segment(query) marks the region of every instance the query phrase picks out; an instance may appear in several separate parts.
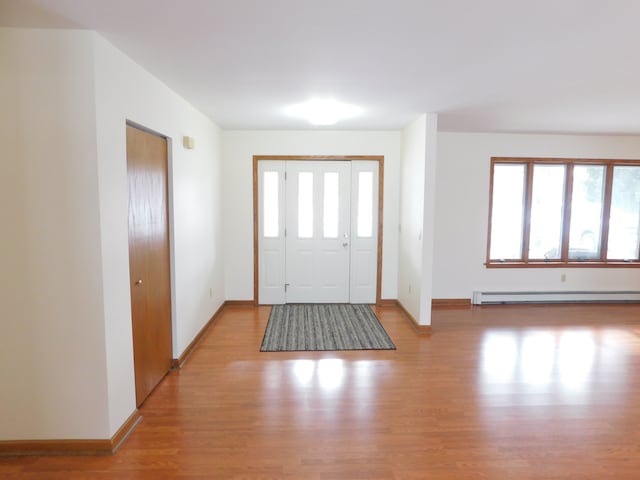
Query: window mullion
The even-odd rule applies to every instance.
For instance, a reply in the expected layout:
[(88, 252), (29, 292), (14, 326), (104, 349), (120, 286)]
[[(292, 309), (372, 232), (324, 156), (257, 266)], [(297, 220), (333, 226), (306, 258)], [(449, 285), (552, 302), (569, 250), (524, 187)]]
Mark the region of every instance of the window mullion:
[(609, 223), (612, 198), (613, 178), (613, 171), (614, 165), (611, 161), (606, 167), (605, 188), (603, 203), (601, 233), (601, 237), (600, 246), (601, 244), (600, 260), (604, 262), (607, 258), (609, 234)]
[(527, 165), (527, 171), (525, 181), (526, 182), (525, 189), (525, 197), (523, 217), (523, 225), (522, 248), (521, 257), (524, 262), (528, 262), (529, 258), (530, 235), (531, 219), (531, 209), (533, 190), (533, 171), (534, 163), (530, 161)]
[(563, 209), (562, 241), (561, 254), (561, 259), (563, 263), (567, 263), (569, 255), (569, 239), (570, 231), (571, 211), (571, 207), (573, 184), (573, 175), (574, 163), (568, 163), (567, 166), (565, 181), (565, 193)]
[(494, 180), (494, 174), (496, 161), (492, 158), (490, 168), (490, 183), (489, 198), (488, 221), (488, 226), (486, 250), (486, 259), (487, 265), (491, 260), (490, 251), (492, 239), (492, 224), (493, 202)]

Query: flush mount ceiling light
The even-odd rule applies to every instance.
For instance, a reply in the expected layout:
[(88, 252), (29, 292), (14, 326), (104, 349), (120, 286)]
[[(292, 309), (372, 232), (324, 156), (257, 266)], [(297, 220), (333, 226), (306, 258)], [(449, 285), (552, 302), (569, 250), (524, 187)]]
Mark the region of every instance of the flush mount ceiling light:
[(341, 103), (332, 99), (313, 99), (304, 103), (293, 105), (285, 109), (286, 114), (294, 117), (307, 119), (311, 124), (321, 126), (332, 125), (341, 120), (359, 115), (363, 110), (352, 105)]

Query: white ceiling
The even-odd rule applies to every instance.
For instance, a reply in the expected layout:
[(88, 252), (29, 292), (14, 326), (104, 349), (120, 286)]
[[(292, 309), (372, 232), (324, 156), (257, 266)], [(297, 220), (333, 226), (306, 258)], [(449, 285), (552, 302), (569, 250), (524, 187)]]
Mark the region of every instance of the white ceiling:
[(330, 97), (365, 108), (364, 115), (327, 128), (354, 129), (400, 129), (422, 112), (439, 112), (439, 130), (627, 134), (640, 134), (640, 0), (143, 0), (0, 0), (0, 26), (92, 28), (226, 129), (295, 129), (318, 128), (284, 115), (283, 107), (317, 96)]

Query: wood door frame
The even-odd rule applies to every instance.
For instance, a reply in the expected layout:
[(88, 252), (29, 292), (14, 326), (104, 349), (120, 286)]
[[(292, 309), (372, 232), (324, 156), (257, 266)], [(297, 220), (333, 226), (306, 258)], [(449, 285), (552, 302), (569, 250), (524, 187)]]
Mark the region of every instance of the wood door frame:
[[(160, 132), (129, 119), (125, 119), (125, 136), (126, 134), (126, 127), (131, 127), (158, 137), (163, 138), (166, 142), (167, 147), (166, 166), (166, 204), (168, 255), (167, 261), (169, 270), (170, 306), (169, 311), (171, 327), (171, 349), (172, 365), (175, 365), (176, 349), (176, 325), (175, 270), (174, 233), (173, 190), (172, 186), (173, 180), (172, 172), (173, 156), (173, 145), (171, 137)], [(127, 252), (130, 256), (130, 249), (127, 243)], [(132, 357), (133, 355), (133, 340), (132, 338)], [(150, 394), (158, 387), (156, 386)]]
[(254, 292), (253, 305), (259, 305), (259, 234), (258, 219), (259, 209), (258, 186), (258, 162), (266, 160), (286, 161), (378, 161), (378, 230), (376, 278), (376, 305), (381, 305), (382, 255), (383, 225), (384, 159), (384, 155), (270, 155), (253, 155), (253, 236), (254, 252), (253, 256), (254, 264)]

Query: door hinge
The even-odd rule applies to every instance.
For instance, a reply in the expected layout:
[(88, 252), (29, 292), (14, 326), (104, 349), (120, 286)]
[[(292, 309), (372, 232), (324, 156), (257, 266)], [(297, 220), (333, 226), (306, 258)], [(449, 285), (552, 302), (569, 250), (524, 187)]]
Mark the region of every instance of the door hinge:
[(285, 283), (284, 286), (285, 292), (287, 292), (287, 290), (290, 285), (289, 283)]

